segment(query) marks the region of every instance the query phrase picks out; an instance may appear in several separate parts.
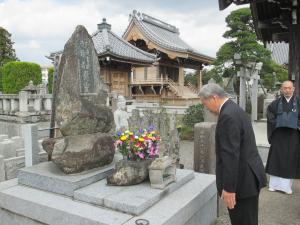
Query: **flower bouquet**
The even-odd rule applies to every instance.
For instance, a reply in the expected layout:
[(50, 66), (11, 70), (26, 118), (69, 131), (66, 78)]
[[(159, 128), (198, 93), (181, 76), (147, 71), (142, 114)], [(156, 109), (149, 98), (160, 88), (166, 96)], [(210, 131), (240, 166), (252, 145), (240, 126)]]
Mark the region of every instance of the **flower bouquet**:
[(115, 145), (117, 150), (122, 154), (125, 159), (132, 160), (138, 160), (153, 159), (159, 156), (159, 145), (160, 137), (153, 127), (149, 127), (148, 129), (141, 129), (134, 131), (127, 130), (123, 131), (118, 131), (115, 136), (116, 138)]
[(153, 127), (151, 127), (147, 129), (141, 129), (134, 131), (127, 130), (123, 131), (118, 131), (115, 136), (116, 139), (115, 144), (116, 149), (123, 155), (123, 160), (117, 161), (115, 167), (113, 174), (107, 177), (107, 184), (110, 185), (121, 186), (134, 185), (142, 182), (149, 177), (149, 172), (148, 168), (152, 161), (159, 156), (159, 145), (160, 137)]

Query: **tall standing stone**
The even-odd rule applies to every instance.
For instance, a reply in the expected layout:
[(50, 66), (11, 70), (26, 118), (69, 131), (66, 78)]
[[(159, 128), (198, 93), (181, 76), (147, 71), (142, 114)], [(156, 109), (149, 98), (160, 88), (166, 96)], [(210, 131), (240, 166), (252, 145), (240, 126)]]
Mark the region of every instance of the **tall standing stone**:
[[(104, 131), (106, 132), (110, 130), (113, 124), (113, 116), (111, 111), (105, 106), (108, 95), (106, 86), (99, 76), (100, 72), (100, 68), (96, 51), (95, 51), (93, 42), (90, 36), (84, 27), (79, 25), (66, 44), (63, 53), (59, 66), (56, 90), (55, 115), (56, 115), (55, 120), (60, 126), (63, 126), (70, 121), (80, 113), (83, 114), (101, 114), (97, 117), (103, 117), (105, 123), (103, 127), (99, 128), (98, 132)], [(100, 111), (93, 112), (98, 109)]]
[(212, 174), (216, 173), (215, 172), (215, 161), (216, 163), (215, 156), (215, 135), (216, 123), (212, 122), (203, 122), (195, 124), (194, 129), (194, 170), (197, 172)]
[(55, 141), (53, 151), (47, 149), (48, 154), (52, 151), (52, 161), (62, 169), (66, 173), (76, 173), (97, 167), (104, 166), (112, 162), (114, 154), (114, 148), (113, 139), (109, 133), (114, 126), (114, 119), (111, 110), (106, 106), (106, 102), (108, 95), (106, 86), (100, 78), (100, 68), (97, 56), (92, 39), (85, 28), (79, 25), (66, 44), (62, 55), (58, 69), (58, 76), (55, 88), (55, 121), (60, 128), (61, 133), (63, 136), (62, 140)]

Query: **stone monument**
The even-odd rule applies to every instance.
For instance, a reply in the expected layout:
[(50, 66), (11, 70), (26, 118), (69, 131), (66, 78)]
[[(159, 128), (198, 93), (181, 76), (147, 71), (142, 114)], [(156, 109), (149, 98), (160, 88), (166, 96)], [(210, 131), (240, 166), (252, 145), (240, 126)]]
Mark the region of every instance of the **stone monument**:
[[(55, 121), (60, 128), (60, 131), (63, 137), (55, 142), (51, 157), (53, 162), (65, 173), (77, 173), (86, 170), (107, 165), (113, 161), (114, 153), (114, 142), (112, 137), (108, 132), (112, 130), (114, 126), (114, 121), (112, 112), (106, 105), (107, 95), (107, 87), (99, 77), (100, 72), (100, 68), (97, 55), (91, 37), (83, 26), (77, 26), (75, 31), (65, 46), (58, 69), (58, 77), (55, 89), (56, 96), (55, 105)], [(50, 154), (51, 150), (45, 148)]]

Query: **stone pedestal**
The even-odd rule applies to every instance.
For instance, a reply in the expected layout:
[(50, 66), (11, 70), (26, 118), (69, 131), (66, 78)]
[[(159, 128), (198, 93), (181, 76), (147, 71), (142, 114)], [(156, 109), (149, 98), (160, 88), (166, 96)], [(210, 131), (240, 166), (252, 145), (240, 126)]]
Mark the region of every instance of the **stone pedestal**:
[(176, 166), (175, 161), (170, 157), (166, 156), (161, 158), (155, 159), (149, 167), (149, 176), (152, 189), (153, 188), (161, 189), (165, 189), (170, 183), (175, 182), (176, 176)]
[(263, 118), (266, 118), (267, 114), (266, 116), (267, 112), (267, 107), (276, 99), (264, 99), (263, 106)]
[(105, 178), (107, 175), (111, 174), (114, 164), (109, 165), (104, 167), (98, 168), (85, 172), (79, 173), (75, 175), (67, 175), (62, 172), (53, 162), (44, 162), (31, 167), (20, 169), (18, 176), (18, 183), (39, 189), (69, 196), (74, 196), (74, 191), (78, 189)]
[(177, 170), (177, 182), (172, 184), (165, 190), (151, 189), (149, 183), (143, 183), (138, 185), (126, 187), (113, 187), (105, 185), (105, 180), (98, 181), (83, 188), (76, 190), (73, 198), (63, 195), (37, 189), (29, 186), (19, 185), (16, 179), (0, 183), (0, 211), (1, 225), (17, 225), (21, 224), (34, 225), (43, 225), (47, 224), (54, 225), (81, 225), (85, 224), (94, 225), (136, 225), (136, 221), (140, 219), (149, 222), (150, 225), (210, 225), (214, 224), (217, 214), (217, 194), (215, 184), (215, 176), (211, 175), (201, 174), (186, 170)]

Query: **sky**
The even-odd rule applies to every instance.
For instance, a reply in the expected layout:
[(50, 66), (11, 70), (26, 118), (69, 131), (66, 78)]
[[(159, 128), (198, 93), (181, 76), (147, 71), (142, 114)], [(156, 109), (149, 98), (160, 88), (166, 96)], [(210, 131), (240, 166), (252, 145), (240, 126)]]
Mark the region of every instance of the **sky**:
[(109, 0), (0, 0), (0, 26), (4, 28), (13, 35), (11, 36), (17, 56), (22, 61), (33, 62), (43, 65), (50, 65), (51, 63), (45, 56), (53, 52), (63, 49), (64, 45), (79, 24), (85, 26), (90, 34), (96, 31), (97, 25), (102, 22), (102, 18), (106, 18), (107, 22), (112, 25), (112, 31), (120, 36), (122, 36), (129, 22), (129, 16), (134, 9), (166, 22), (179, 28), (181, 38), (188, 44), (203, 54), (215, 57), (217, 51), (227, 40), (222, 37), (223, 33), (227, 30), (225, 21), (225, 17), (233, 10), (239, 9), (236, 5), (232, 5), (223, 11), (219, 11), (218, 4), (218, 0)]

